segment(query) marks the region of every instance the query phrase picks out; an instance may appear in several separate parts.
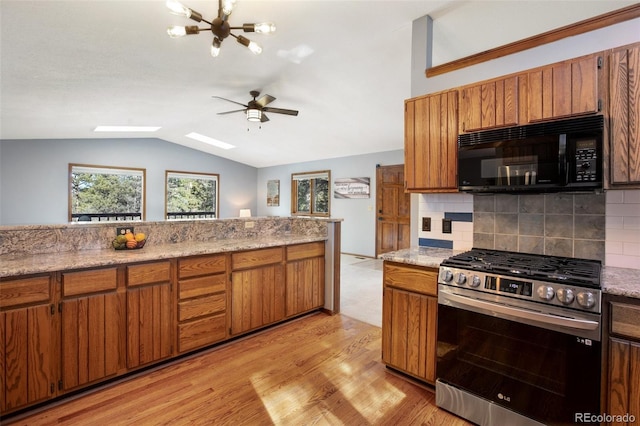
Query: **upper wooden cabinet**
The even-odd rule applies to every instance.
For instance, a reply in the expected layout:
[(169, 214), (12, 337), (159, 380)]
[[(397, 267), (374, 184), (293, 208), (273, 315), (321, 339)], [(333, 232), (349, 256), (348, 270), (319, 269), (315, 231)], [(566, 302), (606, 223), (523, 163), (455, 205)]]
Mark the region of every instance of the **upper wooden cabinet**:
[(534, 69), (528, 72), (528, 81), (529, 121), (532, 122), (598, 112), (600, 108), (599, 90), (599, 82), (602, 69), (603, 59), (602, 54), (594, 54)]
[(457, 192), (457, 145), (458, 123), (458, 91), (449, 91), (441, 93), (405, 100), (405, 168), (406, 190), (417, 192)]
[(610, 173), (610, 184), (615, 185), (640, 185), (640, 42), (633, 45), (613, 50), (609, 56), (609, 86), (610, 90), (609, 107)]
[[(520, 92), (526, 90), (526, 76), (513, 75), (508, 77), (463, 87), (460, 91), (459, 108), (460, 133), (483, 130), (498, 127), (511, 126), (519, 124), (519, 118), (522, 114), (520, 110)], [(523, 108), (526, 103), (522, 102)]]

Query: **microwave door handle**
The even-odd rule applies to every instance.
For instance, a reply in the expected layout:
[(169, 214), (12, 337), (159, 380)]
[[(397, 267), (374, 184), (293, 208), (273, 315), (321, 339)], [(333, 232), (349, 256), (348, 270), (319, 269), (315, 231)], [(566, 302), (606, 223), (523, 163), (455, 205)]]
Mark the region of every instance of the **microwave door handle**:
[(559, 153), (558, 151), (559, 171), (558, 169), (560, 181), (558, 183), (563, 186), (566, 186), (568, 183), (567, 156), (566, 158), (567, 134), (560, 134), (559, 137)]

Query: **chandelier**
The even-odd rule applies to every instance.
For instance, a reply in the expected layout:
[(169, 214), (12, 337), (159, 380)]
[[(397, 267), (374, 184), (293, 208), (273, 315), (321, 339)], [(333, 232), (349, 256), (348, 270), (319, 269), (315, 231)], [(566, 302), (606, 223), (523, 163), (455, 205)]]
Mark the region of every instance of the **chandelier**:
[(172, 26), (168, 28), (167, 32), (169, 36), (173, 38), (180, 37), (185, 35), (198, 34), (202, 31), (206, 31), (210, 30), (214, 36), (211, 48), (211, 55), (215, 57), (219, 56), (222, 41), (230, 35), (255, 54), (260, 54), (263, 50), (258, 44), (241, 35), (235, 36), (230, 30), (242, 30), (245, 32), (270, 33), (275, 31), (275, 24), (269, 22), (254, 24), (244, 24), (239, 27), (230, 27), (228, 20), (233, 10), (236, 0), (218, 0), (218, 16), (211, 22), (204, 19), (201, 14), (183, 5), (175, 0), (167, 0), (166, 5), (171, 13), (189, 18), (197, 22), (205, 22), (211, 26), (208, 28), (200, 28), (196, 25), (192, 26)]

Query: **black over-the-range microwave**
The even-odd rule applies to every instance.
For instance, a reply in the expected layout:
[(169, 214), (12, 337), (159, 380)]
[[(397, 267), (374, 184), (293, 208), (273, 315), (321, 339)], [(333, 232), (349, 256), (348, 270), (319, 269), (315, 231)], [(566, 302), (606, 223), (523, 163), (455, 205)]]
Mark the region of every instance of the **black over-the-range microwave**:
[(603, 188), (603, 115), (592, 116), (463, 134), (458, 136), (458, 187), (461, 192), (515, 192), (595, 191)]

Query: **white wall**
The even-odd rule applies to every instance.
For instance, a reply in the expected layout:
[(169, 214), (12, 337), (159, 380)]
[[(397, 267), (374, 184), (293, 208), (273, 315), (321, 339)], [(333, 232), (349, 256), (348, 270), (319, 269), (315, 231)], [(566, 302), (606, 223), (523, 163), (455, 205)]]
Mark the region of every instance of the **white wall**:
[[(258, 169), (258, 181), (257, 192), (258, 196), (257, 211), (258, 216), (291, 216), (291, 173), (325, 170), (330, 170), (332, 183), (337, 178), (362, 177), (369, 177), (371, 183), (370, 192), (371, 196), (367, 199), (341, 199), (331, 198), (331, 217), (343, 219), (341, 227), (342, 235), (342, 252), (367, 256), (375, 256), (376, 209), (376, 163), (385, 166), (405, 163), (403, 149), (385, 152), (286, 165)], [(280, 180), (280, 207), (266, 207), (267, 180)], [(402, 140), (403, 135), (398, 135), (398, 139)]]
[(57, 224), (68, 222), (68, 164), (73, 163), (108, 166), (142, 168), (146, 169), (146, 219), (151, 221), (164, 220), (165, 170), (171, 170), (210, 173), (218, 173), (220, 177), (220, 218), (238, 217), (240, 208), (256, 209), (255, 185), (257, 174), (256, 168), (157, 139), (136, 139), (41, 140), (0, 140), (0, 225)]

